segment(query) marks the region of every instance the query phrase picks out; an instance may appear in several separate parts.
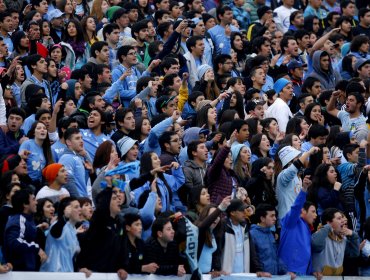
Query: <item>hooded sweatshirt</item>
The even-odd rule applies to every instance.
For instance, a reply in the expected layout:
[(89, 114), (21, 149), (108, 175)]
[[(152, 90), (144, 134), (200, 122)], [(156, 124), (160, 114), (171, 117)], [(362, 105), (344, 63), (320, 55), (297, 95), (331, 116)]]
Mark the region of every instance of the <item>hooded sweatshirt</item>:
[(329, 58), (329, 61), (330, 65), (329, 66), (329, 71), (327, 72), (322, 70), (321, 66), (320, 65), (320, 59), (323, 54), (323, 53), (327, 54), (326, 52), (319, 50), (314, 53), (313, 58), (313, 62), (312, 64), (313, 70), (309, 77), (313, 77), (319, 79), (323, 90), (330, 90), (335, 89), (335, 85), (341, 80), (341, 77), (339, 73), (333, 70), (333, 67), (331, 62)]

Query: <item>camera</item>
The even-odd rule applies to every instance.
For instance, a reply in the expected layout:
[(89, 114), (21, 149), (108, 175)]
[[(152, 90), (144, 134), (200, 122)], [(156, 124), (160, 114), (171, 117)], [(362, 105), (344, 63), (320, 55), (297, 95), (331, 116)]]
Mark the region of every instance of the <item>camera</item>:
[(197, 27), (195, 26), (197, 25), (193, 22), (195, 21), (190, 20), (186, 20), (186, 21), (188, 25), (188, 27), (193, 28)]

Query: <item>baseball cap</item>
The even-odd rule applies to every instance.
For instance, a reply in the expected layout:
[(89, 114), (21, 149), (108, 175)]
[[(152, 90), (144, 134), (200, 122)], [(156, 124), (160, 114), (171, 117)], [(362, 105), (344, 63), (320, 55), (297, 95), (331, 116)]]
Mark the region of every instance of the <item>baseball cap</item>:
[(368, 63), (370, 63), (370, 59), (360, 58), (358, 58), (355, 64), (355, 71), (359, 70), (361, 67)]
[(290, 62), (287, 66), (288, 67), (288, 71), (298, 68), (305, 67), (308, 65), (301, 62), (294, 60)]
[(256, 107), (256, 106), (260, 105), (264, 105), (266, 102), (262, 100), (254, 99), (252, 100), (247, 102), (247, 104), (245, 106), (245, 110), (247, 114), (251, 111), (253, 111)]
[(55, 10), (50, 11), (48, 14), (49, 21), (53, 20), (53, 19), (62, 17), (65, 14), (58, 9), (53, 9)]
[(234, 211), (243, 211), (249, 206), (242, 201), (243, 200), (237, 199), (232, 199), (230, 204), (226, 210), (226, 213), (229, 214)]

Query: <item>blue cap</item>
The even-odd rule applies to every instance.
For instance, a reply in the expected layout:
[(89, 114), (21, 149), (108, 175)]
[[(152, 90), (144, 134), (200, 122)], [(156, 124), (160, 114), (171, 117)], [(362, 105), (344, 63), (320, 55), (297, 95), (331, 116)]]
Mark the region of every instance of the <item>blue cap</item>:
[(298, 68), (301, 68), (306, 66), (308, 65), (301, 62), (294, 60), (293, 60), (287, 65), (288, 71)]
[(291, 83), (292, 82), (284, 78), (281, 78), (277, 80), (274, 85), (273, 88), (278, 96), (281, 91), (282, 91), (285, 86)]

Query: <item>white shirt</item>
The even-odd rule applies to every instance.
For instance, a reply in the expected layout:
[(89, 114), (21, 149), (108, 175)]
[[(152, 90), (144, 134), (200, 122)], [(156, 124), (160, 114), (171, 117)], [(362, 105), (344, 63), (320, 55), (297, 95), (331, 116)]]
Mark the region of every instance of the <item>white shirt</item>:
[(283, 33), (285, 33), (288, 31), (290, 24), (290, 16), (294, 11), (298, 11), (294, 8), (288, 8), (282, 5), (274, 10), (273, 14), (275, 23), (276, 23), (277, 29)]
[(36, 196), (36, 200), (42, 199), (43, 198), (47, 198), (51, 199), (54, 203), (60, 200), (60, 196), (70, 196), (69, 192), (65, 188), (61, 188), (60, 190), (51, 189), (49, 186), (44, 186), (44, 187), (40, 189)]
[(277, 119), (279, 127), (280, 132), (285, 132), (287, 124), (290, 118), (293, 118), (293, 115), (287, 103), (280, 98), (277, 98), (273, 104), (266, 110), (265, 114), (265, 118), (269, 118), (271, 117)]

